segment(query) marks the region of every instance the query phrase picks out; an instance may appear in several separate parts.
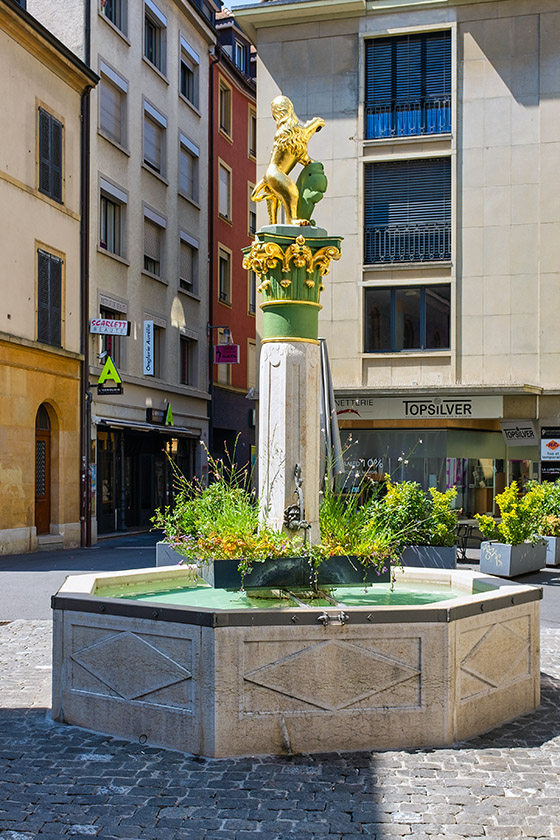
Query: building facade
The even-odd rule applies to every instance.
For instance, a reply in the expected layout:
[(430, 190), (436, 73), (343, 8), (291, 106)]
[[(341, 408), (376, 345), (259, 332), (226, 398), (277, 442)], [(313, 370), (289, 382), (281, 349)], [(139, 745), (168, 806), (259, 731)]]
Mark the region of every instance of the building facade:
[[(205, 446), (208, 441), (208, 218), (209, 56), (215, 45), (214, 15), (221, 3), (208, 0), (95, 0), (91, 3), (63, 0), (54, 15), (48, 0), (28, 0), (28, 7), (53, 24), (61, 38), (83, 51), (83, 56), (100, 75), (100, 84), (91, 102), (90, 125), (89, 308), (87, 324), (88, 342), (87, 436), (89, 541), (96, 540), (96, 534), (149, 526), (154, 509), (170, 502), (172, 486), (171, 458), (187, 476), (202, 475), (206, 469)], [(110, 357), (116, 370), (105, 368)]]
[(81, 256), (81, 111), (89, 89), (98, 82), (95, 74), (16, 2), (0, 0), (0, 91), (3, 103), (9, 103), (9, 115), (0, 126), (0, 212), (4, 265), (0, 317), (0, 553), (21, 553), (43, 548), (70, 548), (80, 545), (80, 384), (84, 357), (80, 330), (82, 285)]
[(321, 329), (328, 342), (340, 423), (348, 449), (346, 457), (358, 479), (367, 472), (417, 480), (425, 487), (458, 487), (457, 505), (468, 515), (494, 510), (494, 497), (509, 481), (558, 476), (555, 457), (560, 423), (560, 337), (555, 320), (560, 265), (555, 248), (560, 222), (557, 124), (560, 118), (560, 63), (556, 46), (560, 22), (557, 5), (547, 0), (480, 2), (440, 6), (411, 2), (379, 5), (371, 0), (265, 2), (236, 10), (236, 16), (258, 49), (259, 177), (274, 128), (269, 104), (280, 92), (292, 98), (300, 120), (322, 115), (327, 127), (310, 143), (310, 155), (324, 162), (330, 189), (315, 213), (319, 225), (344, 236), (342, 260), (333, 267), (322, 296)]
[[(217, 15), (218, 48), (211, 72), (212, 102), (212, 189), (209, 212), (211, 231), (211, 260), (212, 284), (209, 313), (211, 340), (212, 399), (211, 404), (212, 437), (211, 450), (214, 457), (234, 457), (238, 464), (250, 463), (255, 442), (255, 401), (246, 399), (250, 389), (256, 387), (256, 276), (242, 268), (242, 249), (251, 244), (256, 228), (256, 205), (250, 198), (256, 182), (256, 120), (255, 55), (247, 38), (228, 11), (224, 10)], [(227, 344), (238, 347), (236, 363), (213, 363), (230, 351), (213, 350)]]

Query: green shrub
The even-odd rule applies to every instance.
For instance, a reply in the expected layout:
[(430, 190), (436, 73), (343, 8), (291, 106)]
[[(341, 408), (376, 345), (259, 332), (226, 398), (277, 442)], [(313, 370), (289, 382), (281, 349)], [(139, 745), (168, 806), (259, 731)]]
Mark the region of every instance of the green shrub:
[(541, 485), (533, 483), (525, 495), (520, 496), (517, 482), (513, 481), (502, 493), (496, 496), (496, 500), (501, 516), (501, 522), (496, 522), (491, 516), (475, 514), (482, 535), (485, 539), (492, 540), (512, 545), (517, 545), (527, 541), (535, 543), (538, 539), (539, 531), (543, 518)]

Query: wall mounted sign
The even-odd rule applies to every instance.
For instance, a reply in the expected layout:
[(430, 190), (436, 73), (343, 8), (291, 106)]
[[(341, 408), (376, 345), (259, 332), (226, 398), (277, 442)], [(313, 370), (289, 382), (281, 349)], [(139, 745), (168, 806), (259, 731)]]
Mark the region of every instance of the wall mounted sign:
[(172, 409), (170, 403), (163, 409), (146, 408), (146, 421), (153, 424), (168, 426), (173, 426), (174, 424)]
[(97, 387), (98, 395), (106, 395), (123, 394), (122, 379), (111, 356), (107, 356), (104, 366), (98, 380)]
[(508, 447), (532, 445), (538, 445), (538, 436), (534, 421), (530, 420), (502, 420), (500, 424), (505, 442)]
[(143, 374), (153, 376), (154, 374), (154, 320), (145, 320), (143, 324)]
[(542, 428), (541, 433), (541, 461), (560, 461), (560, 428)]
[(337, 415), (340, 420), (399, 420), (403, 419), (416, 420), (439, 419), (476, 419), (499, 418), (503, 415), (503, 396), (493, 396), (451, 397), (443, 395), (424, 397), (376, 397), (372, 396), (336, 397)]
[(226, 344), (222, 345), (214, 345), (214, 364), (239, 364), (239, 345), (235, 344)]
[(130, 335), (130, 322), (126, 320), (118, 320), (98, 318), (95, 318), (90, 320), (90, 333), (94, 334), (117, 335), (125, 336)]

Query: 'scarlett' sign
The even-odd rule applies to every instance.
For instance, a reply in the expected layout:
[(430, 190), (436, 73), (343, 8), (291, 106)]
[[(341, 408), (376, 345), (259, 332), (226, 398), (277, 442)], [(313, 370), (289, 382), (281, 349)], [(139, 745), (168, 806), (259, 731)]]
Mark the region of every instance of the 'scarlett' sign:
[(93, 318), (90, 322), (90, 333), (95, 334), (118, 335), (128, 336), (129, 328), (129, 322), (126, 320), (117, 320), (101, 318)]
[(233, 344), (226, 344), (222, 345), (214, 345), (214, 364), (239, 364), (239, 345)]

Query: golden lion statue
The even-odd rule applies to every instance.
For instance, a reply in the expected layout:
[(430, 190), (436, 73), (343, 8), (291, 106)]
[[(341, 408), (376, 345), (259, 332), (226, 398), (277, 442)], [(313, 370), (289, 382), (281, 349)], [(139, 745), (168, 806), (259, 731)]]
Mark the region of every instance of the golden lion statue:
[(304, 166), (313, 162), (307, 153), (307, 145), (314, 133), (320, 130), (326, 124), (322, 118), (315, 118), (302, 125), (297, 118), (291, 100), (284, 96), (278, 96), (271, 102), (271, 110), (277, 126), (270, 161), (264, 176), (254, 189), (251, 197), (254, 202), (266, 200), (269, 219), (271, 224), (277, 224), (279, 203), (283, 204), (287, 224), (308, 225), (309, 220), (296, 218), (299, 195), (296, 183), (288, 176), (298, 162)]

